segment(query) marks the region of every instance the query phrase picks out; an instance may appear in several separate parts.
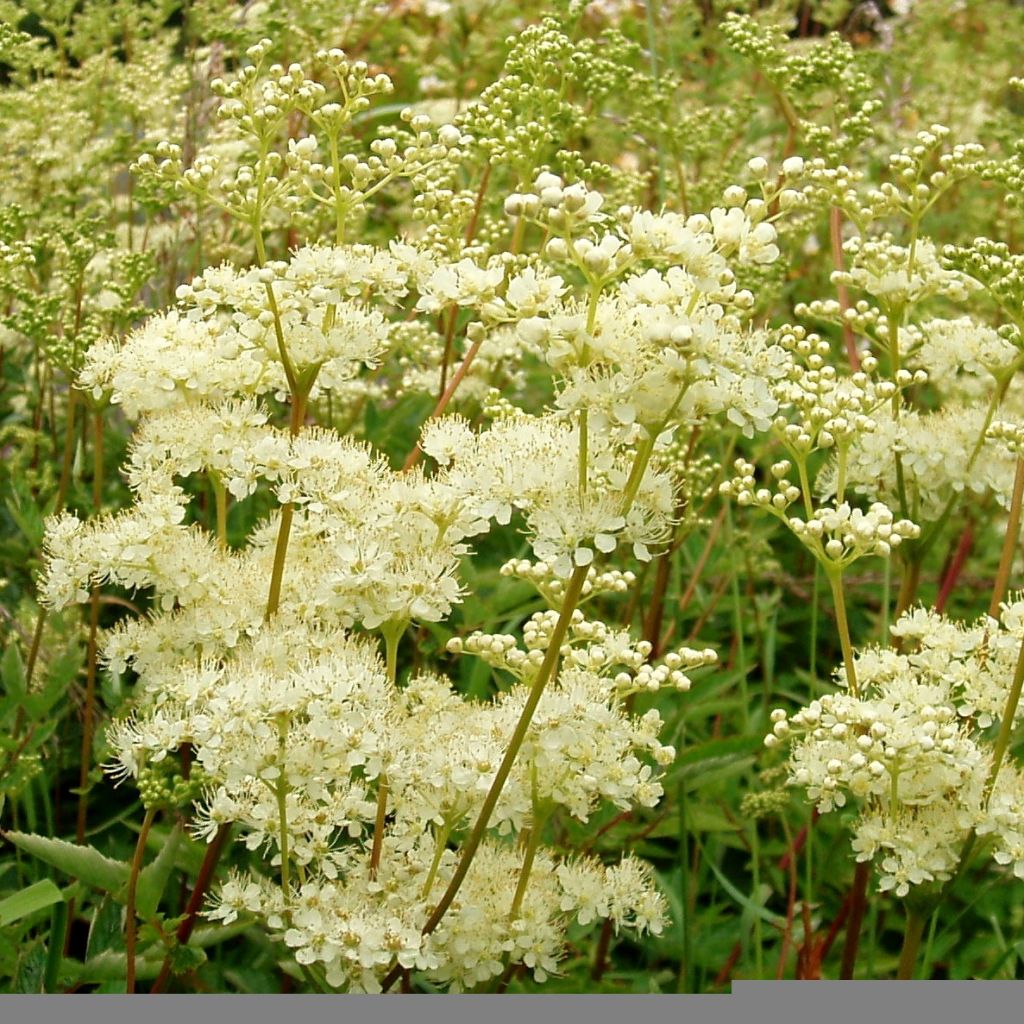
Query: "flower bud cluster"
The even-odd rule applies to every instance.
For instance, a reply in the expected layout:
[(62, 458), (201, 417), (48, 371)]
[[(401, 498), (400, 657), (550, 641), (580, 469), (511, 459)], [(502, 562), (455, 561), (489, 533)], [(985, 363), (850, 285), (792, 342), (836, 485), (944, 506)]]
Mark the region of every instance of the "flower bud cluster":
[(886, 557), (905, 540), (920, 537), (920, 528), (906, 519), (896, 521), (891, 510), (881, 502), (874, 502), (867, 511), (851, 507), (846, 501), (837, 506), (816, 509), (812, 518), (806, 521), (796, 516), (788, 517), (787, 523), (792, 532), (824, 563), (840, 569), (867, 555)]
[[(648, 641), (633, 641), (627, 631), (614, 630), (599, 620), (588, 620), (579, 609), (572, 616), (568, 633), (560, 652), (566, 668), (576, 668), (591, 673), (615, 673), (609, 680), (619, 697), (638, 692), (656, 692), (664, 687), (685, 691), (689, 690), (691, 681), (686, 672), (714, 664), (718, 658), (714, 650), (682, 648), (666, 654), (656, 666), (649, 662), (653, 647)], [(507, 671), (527, 683), (538, 671), (547, 653), (558, 616), (555, 610), (535, 614), (524, 624), (522, 633), (525, 650), (519, 647), (516, 638), (510, 635), (489, 635), (477, 631), (464, 638), (454, 638), (448, 641), (447, 650), (452, 653), (478, 656), (490, 665)]]
[(913, 250), (895, 243), (890, 235), (864, 238), (856, 236), (844, 243), (843, 250), (849, 260), (849, 269), (842, 271), (833, 271), (832, 282), (865, 291), (874, 298), (887, 315), (898, 316), (900, 308), (939, 296), (956, 303), (963, 303), (978, 285), (963, 273), (944, 267), (934, 243), (928, 238), (918, 238)]
[(976, 238), (971, 245), (963, 246), (946, 245), (943, 249), (943, 263), (951, 272), (964, 274), (974, 285), (983, 287), (1015, 321), (1024, 302), (1024, 254), (1012, 252), (1008, 244), (984, 238)]
[[(522, 559), (512, 559), (503, 564), (500, 569), (502, 576), (525, 580), (531, 583), (542, 593), (549, 596), (557, 605), (564, 594), (565, 582), (553, 574), (552, 567), (545, 562)], [(583, 599), (609, 594), (624, 594), (636, 583), (636, 574), (628, 570), (608, 569), (599, 571), (592, 565), (588, 570), (581, 592)]]
[(985, 156), (985, 148), (977, 143), (957, 144), (946, 152), (940, 152), (952, 133), (950, 128), (939, 123), (916, 133), (914, 143), (889, 156), (889, 168), (895, 180), (883, 183), (865, 194), (861, 215), (872, 220), (879, 220), (897, 214), (913, 220), (919, 219), (944, 192), (963, 179), (978, 173)]

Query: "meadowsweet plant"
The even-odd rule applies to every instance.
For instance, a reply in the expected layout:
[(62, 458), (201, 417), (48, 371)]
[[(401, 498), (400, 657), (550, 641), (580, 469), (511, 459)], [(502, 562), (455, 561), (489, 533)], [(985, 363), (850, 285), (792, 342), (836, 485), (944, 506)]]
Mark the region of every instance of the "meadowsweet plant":
[[(1020, 97), (1012, 4), (767, 5), (743, 14), (714, 5), (418, 2), (337, 5), (293, 0), (54, 4), (1, 0), (0, 193), (0, 990), (59, 992), (709, 992), (737, 978), (1017, 977), (1024, 894), (1024, 777), (1017, 744), (1024, 662), (1019, 546), (1024, 490)], [(973, 101), (947, 83), (969, 66)]]

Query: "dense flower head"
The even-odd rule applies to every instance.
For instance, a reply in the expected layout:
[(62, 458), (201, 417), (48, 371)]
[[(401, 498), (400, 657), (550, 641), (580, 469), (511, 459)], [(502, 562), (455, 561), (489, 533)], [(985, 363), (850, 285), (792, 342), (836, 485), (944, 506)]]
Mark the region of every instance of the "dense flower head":
[(959, 865), (963, 845), (972, 832), (994, 838), (993, 858), (1024, 878), (1021, 840), (1024, 775), (1014, 764), (996, 766), (990, 728), (1004, 711), (1007, 680), (1013, 676), (1023, 641), (1024, 605), (1019, 598), (1003, 606), (1001, 621), (986, 618), (972, 624), (957, 623), (923, 607), (905, 613), (891, 628), (902, 649), (868, 647), (854, 657), (857, 689), (852, 691), (844, 668), (836, 676), (848, 687), (814, 700), (794, 714), (775, 710), (766, 746), (789, 742), (789, 784), (803, 788), (821, 812), (843, 807), (851, 796), (862, 809), (853, 829), (852, 846), (858, 860), (877, 860), (880, 889), (905, 896), (913, 886), (949, 880)]

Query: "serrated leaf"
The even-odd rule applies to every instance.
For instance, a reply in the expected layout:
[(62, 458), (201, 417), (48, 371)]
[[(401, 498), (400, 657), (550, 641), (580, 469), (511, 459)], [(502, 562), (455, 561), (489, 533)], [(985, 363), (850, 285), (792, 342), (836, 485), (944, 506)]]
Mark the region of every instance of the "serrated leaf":
[(115, 900), (105, 896), (96, 907), (90, 925), (87, 941), (85, 957), (88, 960), (102, 953), (112, 950), (123, 950), (122, 930), (122, 910)]
[(42, 988), (46, 962), (46, 951), (41, 945), (37, 944), (31, 948), (20, 958), (16, 976), (13, 983), (13, 992), (28, 994), (41, 992)]
[(50, 879), (44, 879), (0, 901), (0, 926), (9, 925), (29, 915), (63, 900), (63, 896), (59, 888)]
[(62, 840), (31, 834), (11, 831), (3, 834), (6, 839), (25, 852), (87, 884), (111, 893), (118, 893), (126, 883), (129, 875), (129, 865), (107, 857), (91, 846), (73, 844)]
[(136, 892), (136, 904), (138, 917), (148, 919), (156, 913), (157, 907), (175, 867), (175, 861), (181, 837), (181, 829), (176, 825), (160, 849), (156, 858), (140, 872)]

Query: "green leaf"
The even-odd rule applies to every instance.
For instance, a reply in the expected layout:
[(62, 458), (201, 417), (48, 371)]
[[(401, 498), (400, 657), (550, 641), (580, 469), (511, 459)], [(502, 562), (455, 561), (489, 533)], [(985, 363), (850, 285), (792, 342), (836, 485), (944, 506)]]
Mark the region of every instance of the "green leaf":
[(752, 753), (763, 747), (763, 740), (759, 737), (731, 737), (706, 742), (688, 747), (678, 754), (674, 763), (674, 767), (689, 765), (703, 762), (708, 760)]
[(110, 859), (91, 846), (73, 844), (65, 841), (32, 834), (16, 832), (5, 832), (3, 836), (20, 849), (44, 862), (89, 885), (113, 893), (119, 892), (126, 885), (130, 867), (125, 863)]
[(41, 993), (43, 986), (43, 982), (46, 963), (46, 951), (41, 945), (36, 944), (23, 953), (19, 961), (16, 975), (13, 981), (13, 991), (21, 994)]
[(102, 953), (113, 950), (123, 950), (121, 908), (113, 898), (104, 897), (96, 907), (90, 925), (85, 954), (86, 961)]
[(12, 642), (5, 650), (0, 663), (0, 678), (3, 684), (5, 695), (23, 696), (26, 690), (25, 672), (17, 644)]
[(0, 926), (5, 926), (15, 922), (29, 915), (63, 900), (63, 896), (59, 888), (49, 879), (44, 879), (0, 901)]
[(11, 517), (33, 549), (41, 548), (45, 530), (45, 522), (42, 513), (27, 494), (17, 494), (14, 500), (6, 501), (6, 507)]
[(785, 918), (768, 910), (741, 892), (724, 874), (711, 858), (707, 856), (703, 849), (703, 845), (698, 841), (697, 845), (701, 848), (706, 863), (711, 869), (718, 881), (729, 895), (735, 901), (749, 913), (774, 926), (784, 927), (786, 923)]
[(181, 837), (181, 828), (176, 826), (163, 844), (157, 857), (140, 872), (136, 892), (136, 905), (138, 917), (148, 919), (155, 914), (161, 897), (174, 870), (176, 857)]

